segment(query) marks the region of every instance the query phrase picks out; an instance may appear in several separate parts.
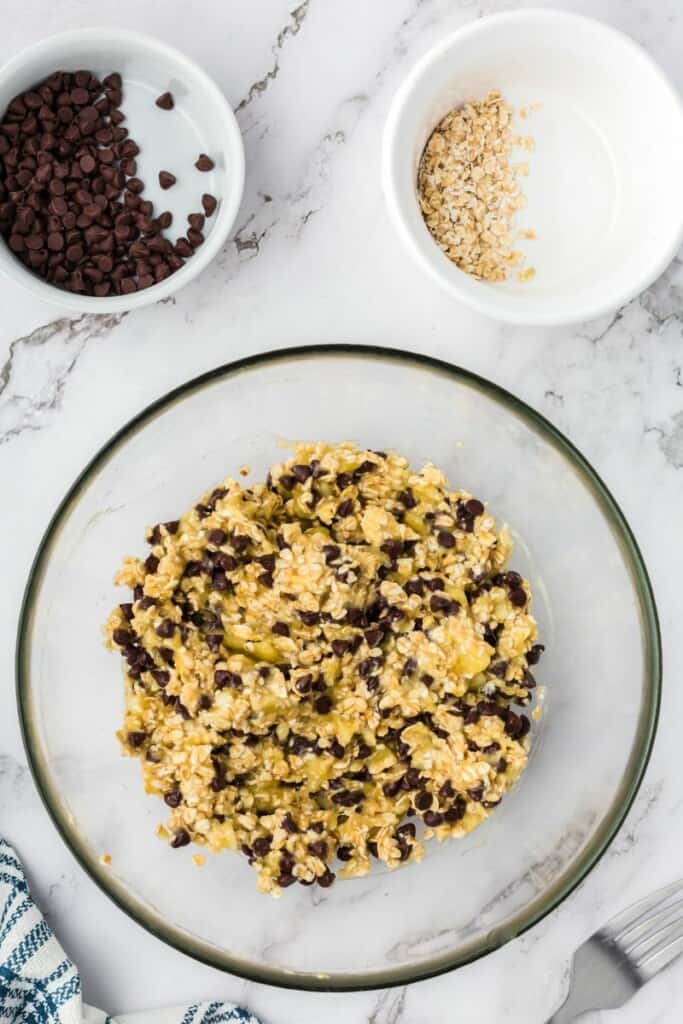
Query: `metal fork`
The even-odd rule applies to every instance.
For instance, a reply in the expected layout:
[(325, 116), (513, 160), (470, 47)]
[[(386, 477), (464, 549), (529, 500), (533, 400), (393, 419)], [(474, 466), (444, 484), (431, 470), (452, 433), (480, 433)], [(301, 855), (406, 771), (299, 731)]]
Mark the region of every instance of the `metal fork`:
[(616, 1008), (624, 1004), (639, 989), (683, 952), (683, 879), (648, 896), (613, 918), (603, 927), (592, 935), (576, 952), (573, 959), (568, 993), (563, 1004), (546, 1024), (567, 1024), (589, 1010)]

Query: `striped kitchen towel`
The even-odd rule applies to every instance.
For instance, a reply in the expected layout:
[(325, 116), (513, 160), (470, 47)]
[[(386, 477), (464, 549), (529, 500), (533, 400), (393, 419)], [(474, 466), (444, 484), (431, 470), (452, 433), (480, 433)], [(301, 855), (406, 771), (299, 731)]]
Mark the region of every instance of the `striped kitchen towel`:
[(157, 1011), (128, 1014), (114, 1018), (82, 1003), (80, 976), (76, 967), (65, 954), (32, 898), (20, 863), (13, 849), (0, 838), (0, 1024), (260, 1024), (251, 1013), (232, 1004), (215, 1002)]

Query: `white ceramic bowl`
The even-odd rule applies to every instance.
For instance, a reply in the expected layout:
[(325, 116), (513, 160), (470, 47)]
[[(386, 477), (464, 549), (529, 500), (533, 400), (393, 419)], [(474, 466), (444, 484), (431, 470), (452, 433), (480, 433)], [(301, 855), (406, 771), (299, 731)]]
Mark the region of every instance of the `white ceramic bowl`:
[[(118, 312), (149, 305), (176, 292), (200, 273), (221, 249), (238, 213), (244, 186), (244, 150), (239, 127), (229, 104), (213, 80), (186, 56), (156, 39), (132, 32), (95, 27), (62, 33), (43, 40), (14, 57), (0, 71), (0, 115), (12, 99), (56, 70), (88, 69), (102, 76), (118, 70), (124, 79), (122, 108), (130, 134), (140, 146), (137, 175), (145, 182), (144, 199), (153, 201), (156, 213), (171, 210), (174, 223), (165, 234), (174, 241), (187, 231), (187, 214), (202, 211), (201, 195), (209, 192), (219, 200), (219, 207), (205, 225), (205, 242), (180, 270), (155, 286), (130, 295), (97, 298), (73, 294), (49, 284), (25, 268), (0, 238), (0, 270), (6, 279), (1, 287), (7, 288), (12, 281), (31, 291), (35, 297), (70, 310), (89, 313)], [(175, 106), (171, 111), (160, 110), (153, 101), (168, 89), (174, 94)], [(209, 154), (216, 165), (210, 173), (198, 171), (193, 165), (201, 152)], [(177, 184), (163, 192), (157, 180), (160, 169), (176, 174)]]
[[(452, 295), (493, 319), (524, 324), (556, 324), (586, 320), (617, 308), (648, 286), (667, 266), (683, 241), (683, 113), (679, 96), (650, 57), (628, 37), (597, 21), (561, 11), (530, 9), (483, 18), (454, 33), (427, 53), (410, 72), (394, 99), (384, 133), (383, 182), (390, 213), (403, 240), (418, 262)], [(515, 109), (541, 105), (515, 124), (535, 139), (535, 152), (521, 156), (530, 166), (530, 175), (520, 180), (528, 201), (516, 225), (534, 229), (538, 239), (519, 243), (537, 274), (532, 281), (510, 280), (496, 285), (476, 280), (458, 269), (440, 250), (423, 222), (416, 195), (416, 175), (421, 153), (432, 130), (448, 110), (497, 88)]]

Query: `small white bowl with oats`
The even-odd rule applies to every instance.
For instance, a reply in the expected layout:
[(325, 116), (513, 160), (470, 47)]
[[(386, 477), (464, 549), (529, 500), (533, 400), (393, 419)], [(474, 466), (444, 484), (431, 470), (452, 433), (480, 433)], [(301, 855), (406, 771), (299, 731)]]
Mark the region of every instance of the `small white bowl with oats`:
[(615, 310), (649, 286), (671, 261), (683, 242), (683, 111), (679, 95), (647, 53), (630, 38), (598, 21), (562, 11), (529, 9), (481, 18), (441, 41), (416, 64), (396, 94), (387, 121), (383, 143), (383, 183), (390, 214), (402, 239), (419, 263), (453, 296), (495, 320), (519, 324), (554, 325), (587, 320)]

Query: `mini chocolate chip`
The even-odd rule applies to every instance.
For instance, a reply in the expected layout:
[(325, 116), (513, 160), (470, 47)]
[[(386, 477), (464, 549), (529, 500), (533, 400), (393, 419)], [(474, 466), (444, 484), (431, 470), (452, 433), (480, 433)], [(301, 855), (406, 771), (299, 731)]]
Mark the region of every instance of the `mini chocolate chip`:
[(534, 689), (537, 685), (534, 677), (528, 669), (524, 669), (523, 678), (520, 684), (528, 689)]
[(341, 549), (336, 545), (324, 545), (322, 549), (326, 564), (330, 564), (339, 559), (341, 555)]
[(134, 632), (118, 628), (113, 631), (112, 637), (115, 643), (120, 646), (127, 646), (134, 643), (137, 638)]
[(441, 812), (428, 810), (423, 816), (425, 824), (430, 828), (437, 827), (443, 823), (443, 816)]
[(401, 781), (401, 789), (408, 790), (418, 788), (420, 781), (420, 777), (418, 769), (411, 767), (406, 772)]
[(366, 614), (362, 608), (349, 607), (346, 611), (345, 621), (350, 625), (357, 627), (364, 627), (367, 623), (366, 618)]
[(295, 683), (295, 688), (300, 694), (304, 695), (310, 692), (312, 684), (312, 675), (309, 673), (298, 678)]
[(485, 510), (482, 502), (477, 499), (473, 498), (465, 502), (465, 507), (472, 516), (477, 517), (483, 514)]
[(466, 802), (464, 798), (461, 794), (458, 794), (453, 803), (444, 813), (444, 817), (445, 821), (451, 824), (455, 823), (463, 818), (466, 812)]
[(420, 811), (426, 811), (432, 806), (433, 796), (426, 790), (419, 793), (416, 797), (414, 802), (416, 808)]
[(215, 571), (212, 576), (212, 588), (217, 591), (229, 591), (232, 585), (223, 571)]
[(295, 857), (288, 849), (284, 849), (281, 854), (279, 862), (282, 871), (290, 872), (295, 864)]
[(215, 546), (219, 547), (224, 544), (227, 539), (227, 535), (221, 528), (211, 529), (208, 535), (208, 542)]
[(280, 475), (278, 482), (286, 491), (292, 491), (297, 482), (295, 477), (291, 474), (285, 474)]
[(276, 621), (273, 625), (271, 630), (273, 634), (280, 636), (287, 637), (290, 635), (290, 630), (288, 625), (284, 622), (280, 621)]
[(163, 660), (169, 665), (173, 666), (175, 661), (174, 654), (173, 650), (169, 648), (163, 646), (158, 648), (158, 651)]
[(203, 556), (201, 564), (204, 571), (209, 572), (213, 571), (214, 569), (229, 572), (233, 571), (239, 564), (235, 557), (220, 550), (214, 551), (206, 550)]
[(217, 669), (214, 673), (214, 680), (216, 688), (221, 689), (226, 686), (230, 686), (236, 689), (242, 688), (242, 680), (239, 674), (232, 671), (221, 669)]
[(408, 838), (412, 839), (416, 839), (416, 828), (413, 823), (407, 822), (398, 827), (396, 831), (396, 836), (402, 839)]
[(336, 876), (329, 868), (326, 868), (324, 872), (316, 878), (317, 884), (323, 888), (327, 888), (331, 886), (335, 880)]
[(332, 801), (339, 806), (350, 807), (363, 803), (364, 795), (362, 791), (355, 791), (343, 789), (333, 794)]
[(397, 559), (404, 553), (404, 545), (403, 541), (390, 539), (384, 542), (380, 546), (380, 550), (392, 559)]
[(512, 589), (520, 587), (523, 581), (522, 576), (514, 570), (508, 570), (500, 575), (500, 582), (504, 585)]
[(175, 788), (166, 792), (163, 797), (164, 801), (169, 807), (176, 808), (182, 803), (182, 796), (181, 791), (177, 788)]
[(321, 839), (322, 840), (317, 840), (308, 844), (308, 851), (314, 856), (323, 860), (327, 857), (328, 849), (328, 845), (326, 841)]
[(273, 587), (274, 583), (273, 574), (268, 572), (264, 572), (257, 577), (257, 581), (265, 587), (269, 589)]
[(304, 624), (305, 625), (311, 627), (320, 623), (320, 613), (313, 611), (305, 611), (303, 610), (298, 612), (299, 617)]
[(528, 664), (533, 665), (537, 664), (546, 647), (542, 644), (536, 644), (527, 652), (526, 659)]
[(397, 496), (398, 501), (406, 507), (404, 508), (410, 509), (415, 508), (418, 504), (411, 489), (407, 488), (400, 492)]
[(364, 638), (369, 647), (377, 647), (381, 642), (384, 636), (384, 634), (382, 630), (378, 628), (370, 628), (364, 634)]
[(213, 169), (215, 165), (213, 160), (207, 154), (201, 153), (194, 166), (200, 171), (207, 172)]
[(431, 592), (439, 591), (443, 590), (445, 586), (445, 581), (439, 577), (435, 577), (424, 581), (426, 588)]
[(338, 847), (337, 852), (337, 856), (339, 860), (343, 862), (347, 862), (351, 860), (353, 856), (353, 850), (351, 846), (343, 845)]
[(174, 848), (179, 848), (188, 845), (191, 841), (191, 837), (186, 829), (181, 829), (176, 832), (170, 845)]
[(445, 530), (439, 530), (437, 534), (437, 541), (440, 546), (446, 549), (454, 548), (455, 544), (455, 538), (452, 533)]
[(265, 857), (271, 849), (272, 845), (272, 837), (269, 836), (265, 837), (260, 837), (255, 840), (252, 845), (253, 853), (259, 857)]
[(508, 710), (506, 714), (504, 730), (509, 736), (514, 739), (518, 738), (521, 734), (522, 727), (521, 718), (515, 712)]
[(377, 669), (381, 667), (382, 663), (382, 658), (378, 657), (370, 657), (362, 660), (358, 665), (358, 672), (361, 678), (367, 679)]
[(203, 194), (201, 201), (206, 216), (209, 217), (213, 215), (217, 206), (217, 200), (212, 194)]
[(180, 257), (184, 258), (189, 258), (193, 253), (193, 249), (188, 240), (184, 237), (179, 237), (176, 242), (174, 249), (175, 253)]
[(144, 742), (146, 738), (146, 733), (143, 731), (132, 731), (127, 734), (127, 741), (130, 746), (134, 748), (139, 748)]
[(160, 186), (164, 191), (172, 187), (177, 182), (176, 176), (165, 170), (159, 172), (158, 178)]
[(328, 714), (331, 710), (333, 705), (332, 699), (327, 695), (323, 695), (315, 701), (315, 708), (318, 713), (322, 715)]
[(276, 555), (271, 553), (256, 558), (256, 561), (259, 562), (266, 571), (273, 572), (276, 564)]
[(168, 638), (172, 637), (175, 631), (175, 624), (172, 619), (166, 618), (159, 625), (156, 629), (157, 635), (163, 638)]
[(510, 602), (517, 607), (525, 607), (527, 600), (527, 596), (524, 590), (520, 587), (510, 590), (509, 596)]
[(470, 798), (475, 802), (480, 802), (482, 798), (484, 791), (484, 783), (480, 781), (476, 786), (471, 788), (467, 791)]
[(297, 464), (292, 467), (291, 471), (299, 483), (304, 483), (312, 474), (311, 466), (304, 464)]
[(155, 101), (156, 106), (163, 110), (171, 110), (174, 106), (174, 96), (168, 91), (160, 95)]
[(282, 827), (287, 833), (292, 834), (297, 834), (300, 830), (294, 821), (291, 814), (288, 811), (284, 816), (282, 820)]
[(340, 503), (337, 507), (336, 511), (336, 515), (340, 518), (345, 518), (351, 515), (353, 508), (353, 501), (350, 499), (346, 499)]

